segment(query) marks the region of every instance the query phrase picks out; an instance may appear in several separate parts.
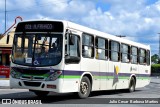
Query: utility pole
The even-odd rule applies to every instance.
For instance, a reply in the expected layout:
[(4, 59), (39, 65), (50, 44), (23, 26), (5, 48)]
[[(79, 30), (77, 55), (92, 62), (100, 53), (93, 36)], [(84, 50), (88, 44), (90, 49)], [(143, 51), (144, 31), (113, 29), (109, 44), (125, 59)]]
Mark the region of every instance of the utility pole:
[(6, 0), (5, 1), (5, 32), (6, 30), (6, 11), (7, 13), (6, 8)]
[(159, 35), (159, 61), (160, 59), (160, 33), (158, 33)]

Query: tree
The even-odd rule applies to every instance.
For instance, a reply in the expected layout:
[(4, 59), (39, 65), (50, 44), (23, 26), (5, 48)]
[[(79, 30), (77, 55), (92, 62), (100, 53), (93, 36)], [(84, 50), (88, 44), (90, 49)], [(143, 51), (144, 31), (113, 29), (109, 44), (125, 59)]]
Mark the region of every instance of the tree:
[(155, 64), (159, 63), (160, 61), (159, 60), (159, 56), (157, 54), (153, 54), (155, 55), (151, 56), (151, 62)]

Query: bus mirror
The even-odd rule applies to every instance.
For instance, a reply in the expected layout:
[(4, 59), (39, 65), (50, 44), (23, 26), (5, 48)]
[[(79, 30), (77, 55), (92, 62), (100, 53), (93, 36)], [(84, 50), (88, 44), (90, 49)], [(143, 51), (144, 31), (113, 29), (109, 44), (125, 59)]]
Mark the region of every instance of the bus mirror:
[(10, 37), (10, 36), (11, 35), (7, 34), (7, 41), (6, 41), (8, 45)]
[(70, 45), (74, 45), (75, 43), (75, 35), (74, 37), (71, 33), (69, 36), (69, 43)]

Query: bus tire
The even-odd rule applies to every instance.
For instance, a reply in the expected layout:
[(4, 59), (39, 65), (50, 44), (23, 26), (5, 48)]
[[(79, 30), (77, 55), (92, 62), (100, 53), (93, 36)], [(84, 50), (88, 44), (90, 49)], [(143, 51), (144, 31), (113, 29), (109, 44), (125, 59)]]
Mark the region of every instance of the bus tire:
[(129, 88), (128, 91), (130, 92), (134, 92), (135, 90), (136, 83), (134, 78), (132, 76), (129, 84)]
[(33, 90), (35, 91), (31, 91), (33, 92), (39, 97), (43, 97), (48, 95), (49, 93), (49, 91), (39, 91)]
[(78, 97), (84, 99), (82, 98), (86, 98), (90, 95), (91, 89), (91, 85), (90, 81), (88, 77), (84, 76), (81, 81), (80, 85), (80, 89), (78, 93)]

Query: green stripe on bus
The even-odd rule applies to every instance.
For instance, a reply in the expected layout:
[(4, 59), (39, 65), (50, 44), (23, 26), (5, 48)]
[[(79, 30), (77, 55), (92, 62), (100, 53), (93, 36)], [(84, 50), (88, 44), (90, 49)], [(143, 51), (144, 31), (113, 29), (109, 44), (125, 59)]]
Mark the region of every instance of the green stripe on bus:
[(66, 75), (58, 77), (61, 78), (70, 79), (75, 78), (80, 78), (80, 76), (78, 75)]
[[(114, 76), (94, 76), (94, 78), (99, 79), (114, 79)], [(129, 77), (123, 76), (119, 76), (118, 79), (129, 79)]]
[(150, 77), (137, 77), (137, 79), (150, 79)]
[[(66, 75), (62, 76), (62, 74), (59, 78), (71, 79), (74, 78), (80, 78), (82, 76), (76, 75)], [(93, 76), (93, 79), (114, 79), (114, 76)], [(119, 76), (118, 79), (129, 79), (130, 77), (123, 76)], [(137, 79), (151, 79), (148, 77), (137, 77)]]

